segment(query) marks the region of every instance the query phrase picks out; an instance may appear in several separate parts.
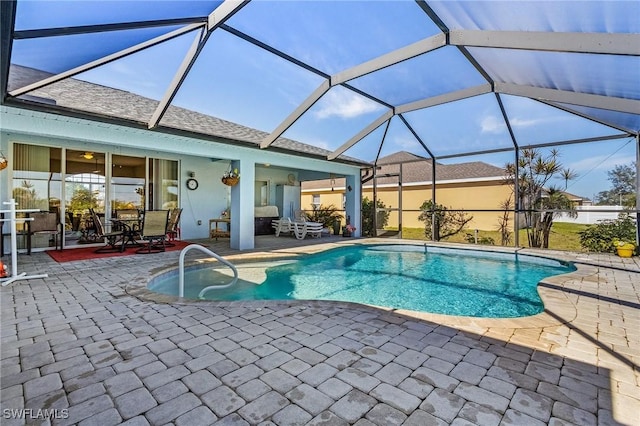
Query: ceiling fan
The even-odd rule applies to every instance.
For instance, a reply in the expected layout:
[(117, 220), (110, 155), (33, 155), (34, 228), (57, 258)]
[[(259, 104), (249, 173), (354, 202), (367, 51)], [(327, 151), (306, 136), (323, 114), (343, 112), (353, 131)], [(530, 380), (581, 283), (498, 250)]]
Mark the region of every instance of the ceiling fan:
[(91, 160), (95, 159), (95, 168), (96, 169), (91, 172), (96, 174), (100, 173), (100, 170), (98, 166), (98, 157), (94, 156), (94, 152), (88, 151), (85, 152), (80, 154), (79, 153), (79, 157), (87, 160)]

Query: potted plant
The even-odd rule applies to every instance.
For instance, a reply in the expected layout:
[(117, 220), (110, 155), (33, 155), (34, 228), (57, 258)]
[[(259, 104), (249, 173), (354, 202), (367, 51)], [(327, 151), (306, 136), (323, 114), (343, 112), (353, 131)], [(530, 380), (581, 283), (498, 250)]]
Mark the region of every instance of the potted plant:
[(636, 246), (634, 242), (623, 241), (621, 240), (615, 240), (614, 243), (618, 256), (626, 258), (632, 257), (635, 250)]
[(349, 224), (347, 224), (343, 229), (343, 235), (344, 237), (348, 237), (352, 236), (352, 234), (356, 229), (353, 225)]
[(333, 223), (333, 234), (335, 235), (339, 235), (341, 227), (341, 222), (339, 219), (335, 219)]
[(221, 179), (222, 183), (229, 186), (233, 186), (237, 184), (239, 181), (240, 176), (237, 168), (235, 168), (224, 173)]

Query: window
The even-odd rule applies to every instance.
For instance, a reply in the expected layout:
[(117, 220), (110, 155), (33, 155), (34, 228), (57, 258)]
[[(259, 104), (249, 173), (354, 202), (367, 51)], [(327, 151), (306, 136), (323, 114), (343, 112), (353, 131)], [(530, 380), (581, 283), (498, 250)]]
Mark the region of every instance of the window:
[(319, 194), (313, 194), (313, 198), (312, 202), (313, 206), (318, 207), (321, 205), (321, 201), (320, 196)]

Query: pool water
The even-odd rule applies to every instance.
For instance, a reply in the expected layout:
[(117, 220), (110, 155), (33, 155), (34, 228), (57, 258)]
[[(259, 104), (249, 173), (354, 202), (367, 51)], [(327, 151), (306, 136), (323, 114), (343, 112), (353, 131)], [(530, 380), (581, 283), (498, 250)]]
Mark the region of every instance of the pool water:
[[(543, 311), (543, 304), (537, 293), (537, 283), (547, 277), (574, 271), (575, 267), (558, 261), (530, 256), (468, 250), (436, 248), (408, 245), (364, 245), (340, 248), (308, 256), (302, 260), (271, 267), (266, 270), (267, 279), (259, 285), (242, 281), (232, 288), (207, 291), (205, 298), (213, 300), (324, 300), (347, 301), (401, 309), (452, 315), (498, 318), (519, 317), (533, 315)], [(196, 298), (200, 290), (209, 285), (228, 283), (231, 278), (208, 268), (199, 267), (185, 271), (185, 297)], [(159, 276), (148, 285), (151, 290), (162, 293), (177, 294), (177, 273)]]

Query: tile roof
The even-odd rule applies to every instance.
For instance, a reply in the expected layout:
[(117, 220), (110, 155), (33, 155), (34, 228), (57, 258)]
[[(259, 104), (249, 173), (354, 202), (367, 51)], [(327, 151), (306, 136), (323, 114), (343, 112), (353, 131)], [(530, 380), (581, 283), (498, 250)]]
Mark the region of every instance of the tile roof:
[(429, 158), (421, 156), (411, 153), (404, 151), (400, 151), (395, 153), (394, 153), (384, 157), (379, 158), (377, 164), (379, 165), (390, 164), (403, 163), (412, 161), (425, 160), (429, 160)]
[[(75, 78), (63, 80), (33, 91), (20, 98), (35, 101), (41, 104), (53, 104), (83, 113), (87, 112), (111, 118), (128, 120), (145, 126), (153, 114), (159, 102), (127, 91), (94, 84)], [(212, 136), (225, 139), (243, 145), (256, 148), (268, 134), (264, 132), (215, 117), (175, 106), (170, 106), (160, 123), (162, 127), (182, 130), (202, 136)], [(11, 65), (8, 85), (9, 91), (39, 81), (52, 75), (51, 73), (17, 65)], [(273, 143), (272, 147), (297, 154), (325, 158), (331, 151), (286, 138), (280, 137)], [(338, 161), (364, 166), (370, 165), (365, 161), (344, 155), (338, 157)]]
[[(407, 152), (401, 151), (379, 159), (378, 163), (381, 167), (378, 171), (378, 185), (391, 184), (396, 184), (398, 179), (394, 176), (380, 177), (382, 174), (395, 175), (399, 173), (402, 163), (402, 178), (403, 184), (432, 182), (432, 160), (427, 158), (418, 156)], [(505, 177), (505, 169), (482, 162), (477, 161), (457, 164), (448, 164), (436, 163), (436, 182), (454, 180), (494, 178), (498, 179)], [(330, 187), (330, 180), (325, 180), (305, 182), (303, 189), (317, 189)], [(336, 179), (335, 187), (345, 187), (344, 179)], [(371, 182), (364, 186), (371, 186)]]

